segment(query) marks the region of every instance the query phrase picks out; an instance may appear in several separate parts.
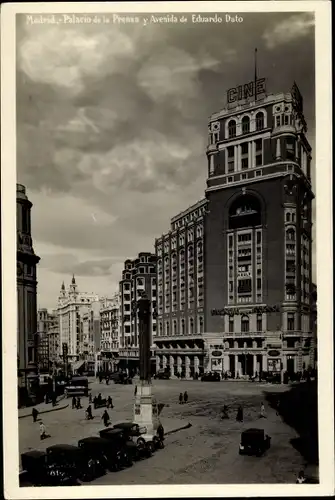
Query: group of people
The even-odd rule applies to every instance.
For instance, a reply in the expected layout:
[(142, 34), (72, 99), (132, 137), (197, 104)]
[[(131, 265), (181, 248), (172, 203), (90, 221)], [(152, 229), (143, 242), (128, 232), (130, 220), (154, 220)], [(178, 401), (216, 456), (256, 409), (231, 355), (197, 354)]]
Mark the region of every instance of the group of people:
[(179, 398), (179, 404), (183, 404), (188, 402), (188, 394), (186, 390), (183, 395), (183, 393), (180, 393)]
[(72, 409), (81, 409), (82, 407), (81, 402), (81, 398), (79, 397), (76, 398), (74, 395), (72, 398)]

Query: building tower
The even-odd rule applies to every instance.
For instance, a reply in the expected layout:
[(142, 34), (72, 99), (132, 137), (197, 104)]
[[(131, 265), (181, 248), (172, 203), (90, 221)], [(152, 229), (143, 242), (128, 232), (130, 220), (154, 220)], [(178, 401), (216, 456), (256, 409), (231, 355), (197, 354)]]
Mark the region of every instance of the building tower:
[(311, 336), (311, 303), (312, 269), (311, 232), (312, 222), (311, 149), (306, 137), (307, 127), (303, 113), (303, 100), (295, 82), (290, 92), (267, 96), (263, 79), (229, 91), (227, 108), (211, 116), (209, 121), (208, 174), (206, 194), (208, 213), (205, 219), (205, 279), (206, 299), (205, 330), (215, 336), (221, 331), (224, 369), (240, 375), (252, 375), (259, 371), (296, 372), (308, 367)]
[(31, 234), (31, 212), (32, 204), (27, 197), (25, 185), (17, 184), (16, 194), (17, 198), (17, 292), (18, 319), (17, 330), (18, 370), (19, 402), (27, 393), (32, 394), (39, 378), (37, 374), (38, 368), (37, 352), (38, 346), (37, 323), (37, 304), (36, 295), (37, 291), (36, 270), (36, 266), (40, 259), (34, 252)]

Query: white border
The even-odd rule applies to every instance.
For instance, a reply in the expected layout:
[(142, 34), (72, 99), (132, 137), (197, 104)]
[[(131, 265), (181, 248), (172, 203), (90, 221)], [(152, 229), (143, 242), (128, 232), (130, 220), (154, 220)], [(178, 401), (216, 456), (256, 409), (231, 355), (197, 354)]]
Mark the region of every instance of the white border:
[[(6, 334), (3, 338), (3, 372), (4, 466), (4, 490), (6, 499), (84, 498), (165, 497), (282, 496), (301, 496), (332, 495), (334, 491), (334, 437), (333, 414), (333, 369), (332, 348), (332, 307), (333, 303), (332, 274), (333, 263), (331, 238), (332, 228), (331, 191), (332, 187), (331, 154), (331, 53), (330, 49), (331, 31), (331, 4), (326, 1), (277, 1), (207, 2), (88, 3), (41, 3), (3, 4), (1, 14), (1, 76), (2, 80), (1, 109), (2, 126), (1, 131), (2, 158), (1, 185), (2, 214), (3, 330)], [(316, 62), (316, 175), (317, 249), (318, 319), (319, 345), (318, 350), (319, 390), (319, 414), (320, 485), (223, 485), (129, 486), (91, 486), (52, 488), (18, 488), (18, 422), (17, 415), (16, 366), (16, 230), (16, 189), (15, 68), (15, 13), (66, 13), (70, 12), (93, 13), (99, 12), (246, 12), (315, 12)]]

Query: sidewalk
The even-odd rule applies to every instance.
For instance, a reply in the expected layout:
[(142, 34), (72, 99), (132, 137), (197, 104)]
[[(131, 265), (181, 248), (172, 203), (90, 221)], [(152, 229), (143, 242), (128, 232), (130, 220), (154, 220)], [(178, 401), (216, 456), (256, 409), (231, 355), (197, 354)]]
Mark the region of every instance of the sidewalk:
[(47, 404), (43, 402), (35, 406), (28, 407), (19, 409), (18, 412), (18, 418), (32, 417), (32, 409), (35, 408), (38, 410), (39, 414), (42, 414), (60, 410), (67, 408), (69, 404), (65, 398), (61, 398), (61, 399), (57, 401), (56, 406), (53, 407), (51, 402)]

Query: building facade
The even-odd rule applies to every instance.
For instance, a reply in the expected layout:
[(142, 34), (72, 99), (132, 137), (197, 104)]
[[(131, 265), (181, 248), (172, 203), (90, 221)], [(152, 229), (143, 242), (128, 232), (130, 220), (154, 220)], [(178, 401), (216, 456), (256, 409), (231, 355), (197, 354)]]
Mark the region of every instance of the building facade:
[(158, 334), (156, 340), (157, 365), (164, 368), (168, 366), (172, 374), (178, 371), (192, 377), (192, 372), (211, 371), (230, 372), (235, 376), (249, 376), (260, 372), (301, 371), (311, 365), (312, 317), (311, 313), (312, 297), (312, 228), (311, 149), (306, 137), (307, 125), (303, 115), (303, 99), (295, 83), (290, 92), (274, 95), (259, 95), (231, 102), (232, 90), (228, 92), (228, 104), (226, 108), (212, 115), (209, 120), (208, 173), (205, 199), (171, 221), (171, 231), (156, 241), (158, 284)]
[(37, 373), (38, 369), (37, 360), (38, 341), (37, 328), (37, 302), (36, 298), (37, 290), (36, 268), (40, 258), (34, 253), (31, 231), (31, 212), (32, 204), (29, 200), (26, 193), (26, 189), (22, 184), (17, 184), (16, 195), (17, 223), (17, 338), (18, 384), (20, 392), (33, 390), (34, 385), (38, 383), (38, 377)]
[[(138, 300), (144, 292), (151, 302), (153, 312), (156, 308), (156, 255), (151, 253), (141, 252), (135, 260), (126, 260), (122, 274), (122, 279), (119, 284), (120, 298), (120, 328), (119, 357), (120, 367), (126, 367), (135, 369), (139, 368), (139, 327), (137, 315), (134, 309), (134, 302)], [(150, 327), (152, 342), (153, 343), (156, 333), (156, 322), (155, 315), (152, 315)]]
[(119, 349), (120, 339), (120, 293), (117, 291), (111, 299), (104, 299), (101, 304), (100, 315), (100, 328), (101, 332), (100, 349), (100, 360), (99, 367), (104, 371), (115, 371), (116, 367)]
[(46, 308), (40, 308), (38, 311), (38, 364), (40, 371), (49, 371), (52, 366), (53, 354), (53, 343), (54, 333), (58, 328), (58, 319), (56, 311), (49, 312)]
[(77, 286), (74, 276), (67, 292), (63, 282), (59, 296), (57, 310), (59, 330), (59, 354), (62, 354), (63, 344), (67, 344), (68, 352), (68, 361), (71, 363), (87, 357), (94, 359), (95, 343), (100, 341), (100, 319), (99, 315), (100, 307), (99, 298), (96, 294), (84, 292), (79, 292)]

